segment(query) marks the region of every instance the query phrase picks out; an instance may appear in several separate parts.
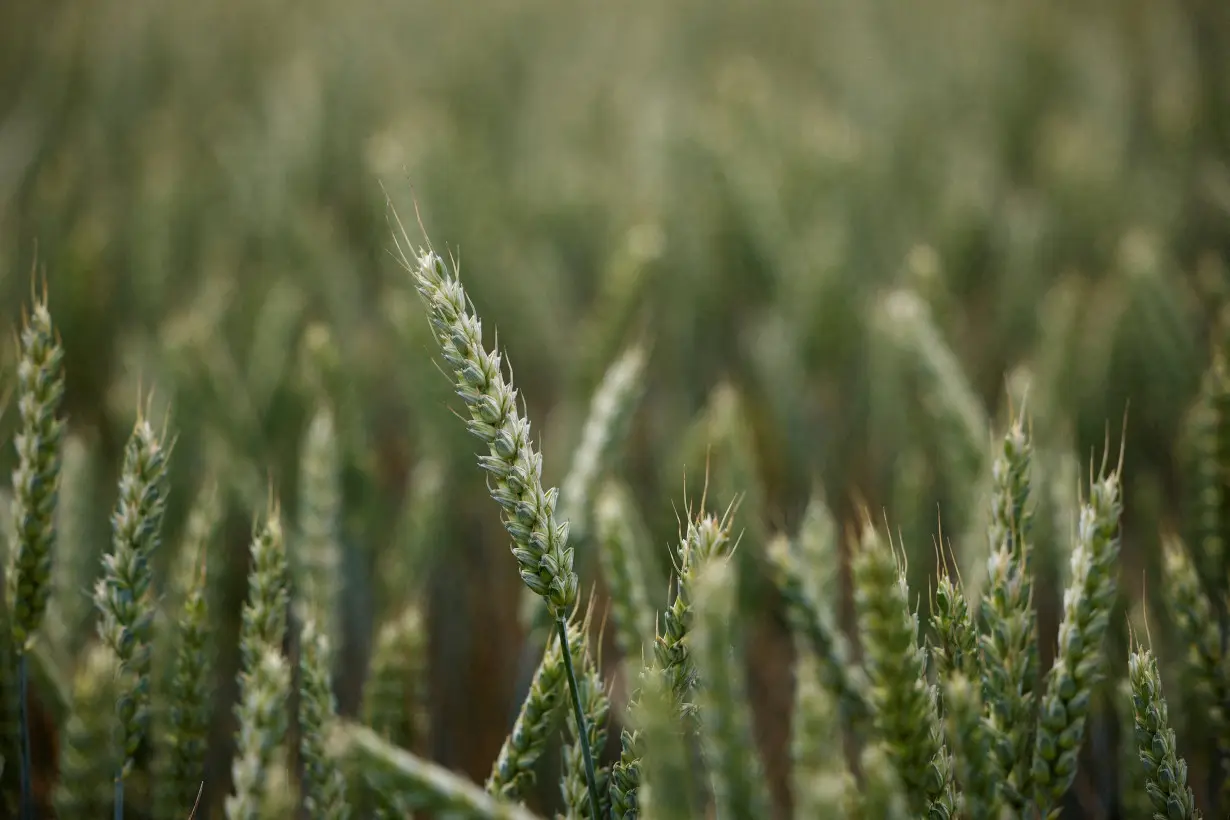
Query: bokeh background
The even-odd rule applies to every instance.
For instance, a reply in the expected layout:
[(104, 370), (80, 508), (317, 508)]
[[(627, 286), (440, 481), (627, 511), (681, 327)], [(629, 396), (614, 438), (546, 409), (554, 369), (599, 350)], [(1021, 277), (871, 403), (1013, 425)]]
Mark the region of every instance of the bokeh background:
[[(276, 0), (5, 0), (0, 14), (0, 323), (16, 328), (35, 273), (44, 276), (67, 353), (69, 432), (89, 463), (96, 527), (79, 545), (94, 559), (105, 544), (120, 450), (146, 389), (177, 437), (164, 564), (169, 565), (188, 506), (206, 475), (222, 480), (228, 524), (209, 561), (222, 643), (210, 796), (225, 790), (237, 623), (251, 523), (273, 487), (293, 518), (302, 435), (321, 394), (336, 408), (343, 451), (346, 636), (337, 690), (343, 711), (356, 710), (373, 627), (414, 594), (430, 611), (430, 739), (423, 753), (479, 780), (488, 773), (532, 665), (513, 562), (412, 287), (393, 257), (385, 192), (412, 225), (415, 201), (434, 245), (452, 249), (489, 334), (497, 326), (544, 449), (546, 479), (561, 481), (602, 371), (634, 340), (650, 345), (644, 396), (611, 469), (633, 487), (664, 568), (682, 509), (698, 500), (708, 462), (711, 508), (743, 492), (738, 521), (750, 557), (773, 531), (794, 531), (809, 497), (820, 490), (847, 523), (864, 502), (900, 531), (924, 611), (938, 519), (975, 585), (980, 553), (975, 490), (995, 431), (1024, 400), (1039, 448), (1042, 643), (1049, 658), (1077, 482), (1126, 427), (1125, 611), (1146, 594), (1162, 528), (1183, 526), (1182, 421), (1207, 363), (1213, 321), (1230, 289), (1230, 6), (1220, 0), (1008, 0), (984, 4), (874, 0), (577, 3)], [(784, 808), (791, 647), (774, 595), (753, 581), (744, 600), (758, 738)], [(1093, 721), (1090, 761), (1072, 799), (1093, 817), (1115, 812), (1114, 710)], [(15, 338), (0, 333), (1, 385), (12, 383)], [(39, 782), (54, 781), (54, 733), (48, 731)], [(593, 562), (581, 558), (585, 586), (598, 582)], [(1194, 768), (1208, 770), (1203, 748), (1190, 748)], [(543, 807), (553, 800), (555, 776), (544, 777)], [(5, 442), (16, 416), (0, 417)]]

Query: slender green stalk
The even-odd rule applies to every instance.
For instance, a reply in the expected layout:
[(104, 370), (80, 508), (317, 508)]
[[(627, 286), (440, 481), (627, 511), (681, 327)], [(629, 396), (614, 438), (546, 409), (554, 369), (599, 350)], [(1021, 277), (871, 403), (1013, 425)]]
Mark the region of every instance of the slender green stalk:
[(83, 437), (69, 434), (64, 441), (61, 483), (55, 517), (57, 552), (53, 570), (53, 590), (49, 599), (46, 623), (56, 658), (64, 669), (71, 669), (84, 643), (92, 634), (88, 623), (94, 612), (93, 602), (89, 594), (100, 559), (99, 539), (95, 537), (97, 507), (94, 489), (95, 457)]
[[(590, 629), (593, 600), (582, 624), (581, 633), (585, 640), (577, 654), (580, 658), (578, 680), (583, 708), (589, 730), (588, 744), (591, 751), (601, 749), (606, 744), (610, 703), (600, 671), (601, 658), (591, 652)], [(570, 818), (590, 818), (587, 778), (582, 741), (575, 720), (568, 718), (569, 733), (574, 740), (563, 749), (563, 775), (561, 781), (561, 791)], [(601, 819), (609, 816), (608, 784), (610, 772), (606, 767), (596, 767)]]
[(599, 818), (601, 814), (597, 779), (590, 742), (590, 731), (581, 697), (581, 693), (576, 676), (568, 634), (567, 620), (560, 618), (557, 622), (557, 633), (562, 652), (562, 656), (571, 694), (575, 721), (589, 789), (591, 818)]
[(845, 803), (845, 817), (849, 820), (905, 820), (918, 817), (917, 813), (911, 812), (904, 787), (893, 763), (892, 753), (882, 741), (865, 747), (860, 758), (863, 782), (859, 785), (852, 780), (848, 781)]
[(629, 707), (628, 721), (632, 730), (625, 729), (623, 753), (620, 764), (612, 770), (612, 817), (616, 820), (635, 820), (641, 816), (664, 820), (690, 820), (697, 815), (692, 792), (692, 776), (686, 735), (679, 729), (678, 708), (668, 679), (658, 668), (646, 667), (643, 672), (633, 703)]
[(712, 515), (700, 515), (695, 520), (689, 519), (686, 533), (680, 540), (677, 557), (678, 573), (675, 598), (663, 614), (661, 630), (655, 640), (655, 652), (657, 664), (670, 682), (681, 710), (687, 714), (693, 713), (692, 692), (696, 683), (696, 671), (689, 647), (688, 636), (693, 618), (692, 605), (692, 586), (699, 571), (709, 562), (726, 557), (731, 551), (731, 516), (729, 511), (720, 519)]

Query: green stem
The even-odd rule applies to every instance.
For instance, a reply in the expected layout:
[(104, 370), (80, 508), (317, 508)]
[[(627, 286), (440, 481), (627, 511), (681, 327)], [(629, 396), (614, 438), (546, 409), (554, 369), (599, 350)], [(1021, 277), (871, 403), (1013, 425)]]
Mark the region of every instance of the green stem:
[(28, 666), (27, 653), (23, 650), (18, 660), (19, 696), (20, 766), (20, 795), (21, 815), (24, 820), (34, 820), (34, 808), (32, 788), (32, 759), (31, 752), (30, 719), (28, 707)]
[(114, 784), (114, 810), (113, 814), (114, 820), (123, 820), (124, 812), (124, 786), (123, 771), (122, 767), (115, 777)]
[(574, 669), (565, 618), (559, 617), (556, 624), (560, 642), (572, 700), (579, 739), (585, 766), (592, 816), (593, 820), (600, 820), (600, 806), (594, 762), (590, 746), (589, 729), (581, 702), (579, 688)]

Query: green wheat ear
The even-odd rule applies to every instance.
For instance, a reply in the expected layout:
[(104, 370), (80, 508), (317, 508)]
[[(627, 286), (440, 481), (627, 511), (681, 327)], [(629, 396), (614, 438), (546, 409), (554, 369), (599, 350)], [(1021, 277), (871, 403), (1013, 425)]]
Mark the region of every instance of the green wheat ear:
[(169, 449), (142, 414), (138, 419), (126, 446), (117, 502), (112, 518), (113, 534), (111, 551), (103, 557), (103, 574), (95, 586), (94, 600), (99, 613), (98, 632), (104, 644), (115, 654), (120, 676), (119, 696), (116, 704), (123, 757), (116, 778), (116, 814), (122, 815), (124, 781), (132, 770), (135, 757), (148, 729), (151, 674), (151, 631), (156, 608), (153, 599), (151, 557), (160, 544), (167, 489), (167, 461)]
[(594, 511), (596, 537), (603, 575), (610, 593), (613, 619), (617, 646), (626, 659), (639, 659), (645, 648), (651, 645), (654, 635), (653, 610), (646, 581), (648, 576), (643, 558), (647, 550), (648, 537), (628, 488), (616, 481), (608, 481), (599, 492)]
[(791, 733), (791, 784), (796, 818), (840, 817), (849, 774), (844, 753), (837, 701), (822, 682), (821, 662), (812, 648), (796, 635), (797, 659), (795, 669), (795, 691)]
[(116, 741), (112, 718), (118, 693), (118, 663), (114, 652), (105, 644), (95, 643), (87, 647), (74, 675), (71, 699), (72, 709), (61, 739), (58, 780), (53, 796), (53, 805), (60, 818), (104, 817), (113, 810), (114, 774), (123, 761)]
[(1230, 751), (1227, 747), (1230, 736), (1226, 707), (1230, 693), (1230, 668), (1227, 664), (1216, 613), (1200, 582), (1197, 570), (1184, 543), (1176, 535), (1165, 535), (1163, 539), (1163, 576), (1165, 605), (1178, 636), (1182, 640), (1184, 683), (1189, 685), (1209, 729), (1217, 743), (1223, 775), (1221, 786), (1222, 800), (1230, 798), (1230, 778), (1224, 776), (1230, 764)]
[[(523, 800), (528, 796), (527, 791), (535, 781), (535, 767), (560, 722), (568, 694), (563, 655), (558, 639), (552, 637), (548, 643), (512, 730), (501, 748), (485, 786), (487, 793), (509, 800)], [(577, 624), (569, 623), (569, 637), (573, 654), (579, 658), (584, 650), (584, 635)]]
[(870, 697), (874, 709), (876, 726), (905, 790), (912, 812), (920, 814), (944, 794), (946, 786), (933, 764), (942, 753), (939, 721), (933, 692), (927, 681), (927, 653), (918, 643), (918, 618), (910, 604), (904, 571), (891, 544), (886, 546), (869, 521), (858, 543), (852, 564), (857, 617), (871, 686)]
[(57, 415), (64, 395), (63, 352), (52, 326), (45, 295), (25, 319), (21, 335), (22, 357), (18, 366), (18, 408), (21, 426), (14, 440), (18, 463), (13, 475), (12, 525), (16, 536), (7, 575), (14, 644), (20, 655), (30, 648), (45, 613), (51, 589), (51, 576), (55, 546), (55, 510), (59, 491), (63, 422)]
[(235, 708), (239, 724), (236, 756), (232, 763), (233, 794), (226, 799), (227, 820), (258, 820), (265, 797), (266, 778), (276, 762), (276, 752), (285, 740), (291, 680), (290, 669), (281, 653), (287, 630), (288, 570), (279, 511), (276, 504), (271, 504), (264, 526), (255, 534), (252, 544), (248, 596), (242, 611), (240, 633), (241, 669), (239, 675), (240, 701)]
[(339, 628), (341, 583), (341, 556), (338, 531), (341, 507), (340, 460), (333, 412), (322, 404), (311, 419), (302, 443), (299, 464), (298, 517), (298, 548), (294, 552), (297, 576), (302, 582), (302, 596), (321, 633), (336, 647), (342, 637)]
[(351, 814), (343, 772), (328, 759), (325, 741), (337, 718), (335, 701), (331, 683), (331, 648), (328, 637), (319, 630), (312, 616), (304, 618), (300, 643), (300, 754), (303, 764), (304, 807), (313, 820), (348, 820)]
[(941, 556), (939, 575), (932, 595), (931, 620), (936, 639), (931, 655), (935, 668), (937, 680), (944, 680), (954, 673), (974, 674), (978, 671), (977, 643), (978, 637), (967, 599), (959, 578), (954, 576), (955, 571), (949, 569), (946, 561)]
[(1162, 684), (1156, 660), (1148, 648), (1135, 647), (1129, 659), (1129, 678), (1132, 695), (1135, 730), (1140, 760), (1144, 767), (1146, 780), (1145, 787), (1156, 816), (1175, 820), (1199, 820), (1202, 815), (1196, 807), (1192, 790), (1187, 785), (1187, 763), (1178, 753), (1174, 731), (1169, 727), (1167, 705), (1162, 693)]
[(836, 624), (831, 605), (822, 598), (826, 583), (816, 573), (823, 573), (825, 567), (838, 560), (834, 531), (829, 531), (826, 525), (825, 543), (821, 546), (812, 541), (810, 554), (803, 552), (805, 541), (801, 533), (798, 546), (781, 536), (770, 540), (766, 550), (771, 576), (785, 603), (786, 615), (795, 634), (808, 641), (820, 665), (821, 679), (826, 688), (837, 696), (844, 717), (856, 724), (866, 719), (871, 712), (866, 693), (866, 680), (862, 669), (850, 662), (847, 640)]
[(893, 755), (882, 741), (866, 746), (860, 756), (860, 765), (863, 775), (863, 783), (848, 781), (845, 801), (845, 817), (849, 820), (904, 820), (919, 816), (910, 811), (905, 791), (897, 771), (892, 762)]
[(985, 592), (981, 605), (984, 628), (979, 640), (982, 699), (991, 747), (1002, 775), (1001, 789), (1008, 803), (1019, 813), (1029, 802), (1029, 770), (1037, 681), (1036, 616), (1032, 594), (1031, 539), (1031, 513), (1028, 506), (1031, 489), (1032, 444), (1022, 418), (1017, 416), (1005, 434), (992, 466), (991, 514), (988, 528), (989, 554), (987, 561)]
[(489, 476), (491, 495), (503, 510), (503, 522), (513, 542), (512, 551), (526, 586), (545, 599), (553, 619), (565, 619), (577, 601), (578, 579), (573, 567), (574, 553), (568, 545), (568, 524), (556, 521), (557, 489), (544, 487), (541, 480), (542, 458), (531, 441), (530, 421), (522, 416), (520, 395), (510, 380), (504, 377), (502, 356), (484, 348), (481, 321), (473, 311), (461, 282), (441, 257), (427, 249), (412, 255), (405, 233), (395, 237), (403, 262), (428, 310), (431, 328), (455, 381), (455, 390), (469, 408), (468, 430), (487, 445), (490, 453), (478, 460)]
[(208, 545), (191, 537), (180, 557), (184, 590), (182, 603), (174, 631), (175, 645), (174, 663), (165, 700), (166, 715), (161, 735), (157, 740), (158, 770), (155, 786), (159, 816), (176, 816), (187, 805), (191, 805), (205, 774), (205, 761), (212, 710), (212, 682), (213, 668), (204, 548)]
[(241, 677), (241, 699), (236, 709), (239, 726), (235, 756), (232, 766), (233, 793), (225, 800), (225, 812), (228, 820), (259, 820), (268, 791), (268, 779), (275, 768), (277, 753), (284, 741), (287, 728), (287, 708), (291, 679), (290, 668), (277, 649), (264, 645), (254, 650)]
[(1088, 502), (1083, 505), (1076, 543), (1071, 559), (1070, 582), (1064, 596), (1064, 611), (1058, 638), (1058, 652), (1048, 676), (1045, 695), (1041, 698), (1032, 767), (1036, 809), (1045, 816), (1054, 816), (1053, 808), (1074, 780), (1094, 686), (1102, 679), (1104, 663), (1102, 644), (1117, 589), (1116, 569), (1119, 552), (1119, 525), (1121, 509), (1119, 468), (1093, 481)]
[(363, 710), (364, 722), (386, 740), (401, 748), (416, 749), (423, 745), (429, 728), (429, 721), (426, 709), (426, 693), (427, 637), (422, 615), (418, 607), (412, 604), (405, 607), (399, 615), (383, 624), (377, 632), (371, 663), (371, 670), (363, 692)]

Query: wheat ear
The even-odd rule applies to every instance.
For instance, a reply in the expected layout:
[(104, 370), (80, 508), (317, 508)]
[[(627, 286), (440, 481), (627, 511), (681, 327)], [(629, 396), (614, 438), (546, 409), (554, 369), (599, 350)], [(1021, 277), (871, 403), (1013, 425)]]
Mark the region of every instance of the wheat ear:
[(578, 588), (572, 548), (568, 546), (568, 523), (556, 523), (557, 489), (544, 489), (541, 479), (542, 458), (531, 442), (529, 421), (521, 415), (519, 395), (510, 378), (504, 378), (500, 354), (484, 349), (480, 320), (473, 311), (462, 284), (435, 252), (420, 250), (412, 262), (405, 230), (395, 236), (403, 263), (428, 310), (431, 328), (455, 380), (456, 391), (470, 412), (469, 431), (488, 445), (489, 454), (480, 458), (480, 465), (488, 474), (491, 495), (504, 511), (504, 524), (513, 542), (513, 554), (518, 563), (520, 576), (529, 588), (544, 599), (560, 636), (575, 716), (579, 726), (589, 779), (591, 809), (595, 817), (599, 812), (599, 798), (588, 736), (566, 635), (568, 613), (576, 604)]
[(1144, 767), (1146, 778), (1145, 788), (1156, 816), (1174, 820), (1199, 820), (1201, 814), (1196, 807), (1192, 790), (1187, 785), (1187, 763), (1178, 753), (1174, 730), (1169, 727), (1167, 705), (1162, 692), (1162, 684), (1156, 660), (1148, 648), (1135, 647), (1129, 659), (1129, 680), (1131, 685), (1135, 730), (1140, 760)]
[(103, 557), (103, 575), (96, 584), (94, 597), (100, 616), (98, 631), (104, 643), (116, 654), (121, 680), (117, 708), (123, 758), (115, 779), (115, 816), (122, 819), (124, 781), (132, 769), (134, 757), (146, 734), (149, 716), (151, 635), (155, 606), (153, 602), (151, 556), (160, 543), (167, 490), (167, 467), (168, 449), (143, 415), (138, 419), (126, 446), (117, 502), (112, 519), (113, 531), (112, 550)]
[(25, 319), (20, 339), (22, 354), (18, 367), (18, 407), (21, 427), (13, 440), (19, 461), (13, 475), (12, 529), (15, 535), (7, 577), (13, 642), (17, 657), (21, 774), (21, 807), (24, 820), (33, 819), (28, 701), (28, 654), (46, 610), (51, 588), (51, 577), (55, 548), (55, 511), (59, 487), (62, 450), (63, 421), (57, 416), (65, 388), (62, 367), (63, 351), (54, 332), (45, 293)]
[(1057, 657), (1047, 677), (1046, 691), (1040, 702), (1032, 766), (1035, 804), (1039, 813), (1047, 817), (1074, 780), (1093, 688), (1103, 677), (1102, 642), (1117, 589), (1116, 570), (1119, 551), (1119, 523), (1121, 507), (1119, 474), (1117, 470), (1106, 473), (1092, 483), (1090, 500), (1082, 506), (1076, 544), (1071, 557), (1070, 581), (1064, 596), (1064, 612), (1059, 631)]
[(271, 504), (264, 525), (254, 536), (251, 548), (251, 567), (248, 580), (248, 597), (242, 610), (240, 633), (241, 669), (239, 675), (240, 701), (235, 710), (239, 723), (237, 752), (232, 764), (233, 794), (226, 799), (227, 820), (257, 820), (265, 794), (265, 779), (274, 762), (276, 749), (284, 742), (287, 726), (287, 710), (291, 681), (290, 669), (280, 653), (286, 636), (289, 597), (287, 559), (279, 511), (276, 504)]
[(331, 647), (328, 636), (320, 631), (313, 617), (309, 613), (303, 620), (300, 644), (300, 754), (303, 764), (304, 807), (313, 820), (348, 820), (351, 814), (343, 772), (329, 760), (326, 745), (326, 738), (337, 718), (336, 705), (331, 682)]
[(1019, 416), (1012, 423), (993, 462), (986, 591), (981, 606), (984, 627), (979, 639), (982, 699), (990, 745), (1001, 773), (1001, 790), (1009, 804), (1019, 812), (1029, 803), (1029, 763), (1033, 732), (1035, 692), (1037, 682), (1036, 617), (1032, 595), (1032, 579), (1029, 500), (1032, 443)]
[(927, 681), (927, 652), (918, 643), (918, 617), (910, 604), (904, 569), (890, 543), (887, 547), (868, 521), (854, 555), (853, 566), (856, 611), (871, 686), (870, 697), (874, 710), (876, 726), (904, 788), (912, 812), (920, 814), (943, 797), (946, 788), (941, 735), (934, 693)]

